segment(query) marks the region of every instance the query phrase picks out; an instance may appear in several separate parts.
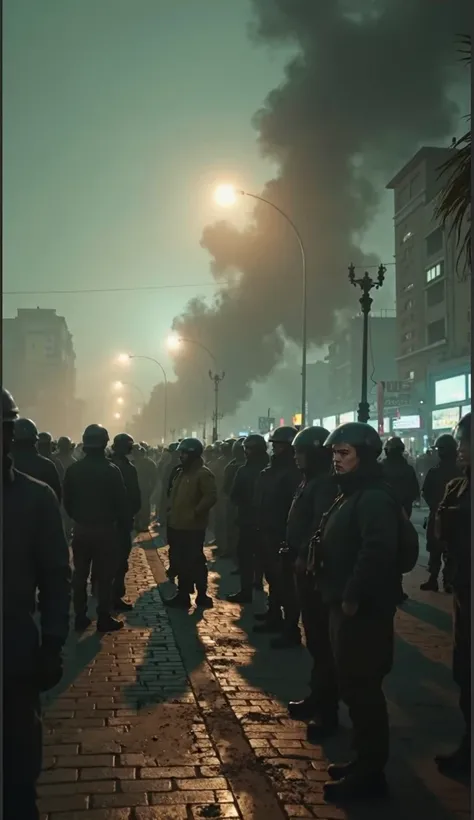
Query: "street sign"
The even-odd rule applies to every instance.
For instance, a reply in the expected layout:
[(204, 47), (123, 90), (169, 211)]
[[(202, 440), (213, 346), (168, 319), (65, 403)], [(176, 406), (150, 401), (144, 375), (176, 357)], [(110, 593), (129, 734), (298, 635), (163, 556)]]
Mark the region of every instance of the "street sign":
[(402, 393), (403, 394), (384, 396), (384, 408), (395, 408), (403, 406), (407, 406), (411, 404), (411, 399), (410, 394)]
[(411, 381), (386, 381), (384, 384), (384, 388), (386, 393), (392, 393), (397, 394), (410, 393), (413, 385)]
[(266, 416), (264, 417), (259, 417), (258, 426), (260, 434), (264, 435), (270, 432), (275, 423), (275, 419), (271, 417)]

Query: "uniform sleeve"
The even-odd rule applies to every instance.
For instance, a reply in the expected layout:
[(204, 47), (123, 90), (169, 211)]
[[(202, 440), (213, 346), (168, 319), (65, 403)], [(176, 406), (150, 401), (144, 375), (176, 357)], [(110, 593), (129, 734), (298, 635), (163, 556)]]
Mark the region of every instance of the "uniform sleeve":
[(380, 587), (383, 580), (396, 572), (398, 549), (399, 515), (397, 507), (390, 495), (380, 492), (364, 492), (357, 502), (356, 508), (360, 542), (360, 546), (352, 576), (347, 585), (342, 598), (348, 602), (360, 603), (363, 599), (372, 597)]
[(39, 503), (39, 524), (36, 535), (36, 575), (39, 594), (40, 628), (43, 641), (54, 641), (59, 649), (65, 642), (69, 629), (70, 593), (71, 571), (70, 567), (69, 550), (65, 537), (59, 504), (50, 487), (44, 487), (44, 494)]
[(52, 461), (47, 461), (48, 479), (48, 484), (53, 490), (60, 504), (62, 500), (62, 489), (61, 482), (57, 467)]
[(234, 476), (232, 484), (229, 495), (232, 502), (237, 505), (240, 503), (241, 499), (242, 473), (241, 474), (242, 467), (237, 469), (237, 470)]
[(209, 471), (207, 470), (203, 471), (199, 479), (199, 484), (201, 492), (201, 498), (196, 507), (195, 514), (199, 515), (208, 511), (217, 503), (217, 489), (215, 476)]
[(142, 501), (141, 500), (141, 493), (138, 478), (138, 474), (136, 469), (132, 464), (130, 488), (131, 490), (131, 498), (132, 514), (133, 516), (137, 515), (140, 510)]
[(113, 508), (119, 526), (128, 530), (130, 526), (129, 513), (129, 501), (127, 492), (122, 475), (118, 467), (111, 465), (109, 480), (112, 488)]

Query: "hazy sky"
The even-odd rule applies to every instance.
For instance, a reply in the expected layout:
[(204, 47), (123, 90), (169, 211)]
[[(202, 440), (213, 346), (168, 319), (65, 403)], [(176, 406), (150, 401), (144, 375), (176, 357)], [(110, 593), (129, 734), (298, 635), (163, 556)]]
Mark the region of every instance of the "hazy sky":
[[(87, 399), (96, 391), (101, 403), (118, 371), (111, 363), (120, 349), (157, 357), (170, 367), (163, 343), (173, 318), (194, 293), (212, 293), (210, 272), (208, 255), (199, 245), (203, 226), (220, 216), (211, 198), (214, 181), (230, 176), (257, 193), (271, 174), (271, 168), (260, 159), (251, 118), (270, 90), (279, 84), (289, 52), (253, 46), (246, 31), (251, 15), (247, 0), (7, 0), (3, 4), (4, 83), (3, 144), (4, 168), (4, 290), (53, 290), (190, 284), (194, 287), (126, 293), (16, 296), (4, 296), (4, 316), (14, 316), (18, 307), (52, 307), (67, 318), (77, 353), (79, 395)], [(370, 249), (392, 259), (391, 198), (367, 242)], [(159, 375), (151, 363), (139, 362), (126, 376), (148, 391)]]

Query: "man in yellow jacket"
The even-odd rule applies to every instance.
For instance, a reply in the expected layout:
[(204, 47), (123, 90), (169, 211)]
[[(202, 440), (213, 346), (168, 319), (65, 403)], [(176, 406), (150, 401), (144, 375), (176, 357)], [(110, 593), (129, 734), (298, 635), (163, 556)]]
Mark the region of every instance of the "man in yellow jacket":
[(171, 607), (189, 609), (191, 602), (190, 596), (196, 585), (197, 591), (196, 606), (210, 609), (214, 603), (207, 593), (207, 566), (203, 548), (210, 511), (217, 501), (216, 481), (212, 472), (205, 466), (202, 458), (203, 446), (197, 438), (185, 438), (179, 443), (178, 450), (181, 464), (180, 469), (176, 471), (169, 494), (168, 517), (168, 539), (178, 577), (178, 593), (164, 603)]

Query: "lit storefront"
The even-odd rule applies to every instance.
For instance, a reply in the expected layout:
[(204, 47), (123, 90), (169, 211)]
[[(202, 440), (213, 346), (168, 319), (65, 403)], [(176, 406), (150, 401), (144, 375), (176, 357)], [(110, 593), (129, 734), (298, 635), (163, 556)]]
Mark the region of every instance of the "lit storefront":
[(444, 432), (451, 432), (465, 413), (470, 412), (470, 406), (467, 402), (471, 400), (471, 374), (467, 372), (457, 373), (445, 378), (434, 380), (434, 408), (431, 413), (431, 429), (434, 437)]

